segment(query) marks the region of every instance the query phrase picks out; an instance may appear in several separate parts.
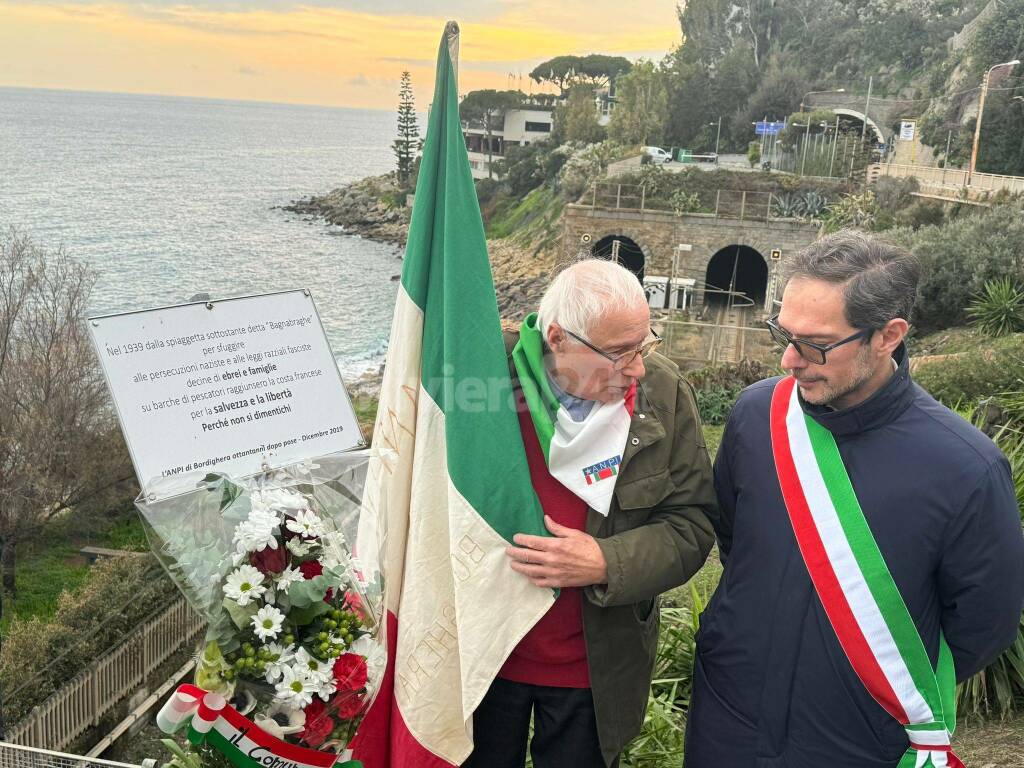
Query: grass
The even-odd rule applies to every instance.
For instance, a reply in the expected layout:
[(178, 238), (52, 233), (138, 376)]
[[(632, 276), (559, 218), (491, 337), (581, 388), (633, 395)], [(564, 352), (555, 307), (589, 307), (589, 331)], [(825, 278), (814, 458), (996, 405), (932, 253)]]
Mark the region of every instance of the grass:
[(939, 331), (917, 338), (912, 338), (908, 344), (911, 356), (941, 355), (954, 354), (971, 351), (981, 346), (986, 346), (991, 340), (975, 328), (963, 327), (957, 327)]
[(5, 634), (13, 618), (24, 619), (33, 617), (48, 618), (55, 612), (61, 592), (75, 589), (85, 581), (90, 569), (87, 558), (79, 551), (84, 546), (93, 546), (134, 551), (147, 551), (148, 546), (143, 527), (131, 503), (127, 502), (123, 507), (105, 514), (93, 515), (69, 514), (48, 524), (39, 539), (18, 546), (16, 565), (17, 600), (4, 595), (4, 613), (0, 623), (0, 631)]
[(539, 249), (543, 249), (550, 245), (560, 232), (560, 220), (565, 203), (550, 185), (544, 185), (533, 190), (521, 199), (510, 198), (499, 204), (487, 222), (486, 231), (488, 239), (500, 239), (513, 236), (522, 244), (536, 244)]

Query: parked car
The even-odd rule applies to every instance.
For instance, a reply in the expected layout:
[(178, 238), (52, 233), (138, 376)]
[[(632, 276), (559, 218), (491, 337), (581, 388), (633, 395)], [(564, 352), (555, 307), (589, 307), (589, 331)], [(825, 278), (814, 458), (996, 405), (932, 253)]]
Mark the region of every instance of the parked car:
[(659, 147), (651, 146), (645, 146), (644, 150), (654, 161), (659, 162), (667, 163), (672, 161), (672, 157), (670, 153)]

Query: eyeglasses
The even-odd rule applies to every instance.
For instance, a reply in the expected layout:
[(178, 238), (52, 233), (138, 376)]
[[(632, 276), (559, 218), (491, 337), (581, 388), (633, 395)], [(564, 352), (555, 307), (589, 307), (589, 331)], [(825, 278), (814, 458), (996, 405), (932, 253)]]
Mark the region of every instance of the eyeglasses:
[(644, 342), (638, 348), (616, 355), (609, 354), (597, 347), (578, 334), (563, 328), (566, 334), (570, 336), (598, 354), (611, 361), (615, 370), (620, 371), (629, 366), (639, 356), (645, 360), (660, 344), (663, 338), (652, 329), (648, 332), (653, 338)]
[(825, 364), (827, 353), (841, 346), (861, 338), (866, 338), (871, 336), (873, 329), (865, 329), (839, 341), (828, 345), (821, 345), (807, 341), (795, 339), (777, 323), (779, 315), (777, 314), (765, 321), (773, 340), (784, 349), (792, 345), (803, 359), (810, 363), (820, 365)]

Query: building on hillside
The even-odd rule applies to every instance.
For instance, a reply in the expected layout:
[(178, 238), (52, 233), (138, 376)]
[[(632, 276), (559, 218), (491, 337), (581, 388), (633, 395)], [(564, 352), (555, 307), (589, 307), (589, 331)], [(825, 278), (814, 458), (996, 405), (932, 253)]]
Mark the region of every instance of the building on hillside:
[(547, 138), (552, 131), (554, 107), (535, 104), (525, 104), (521, 107), (509, 110), (493, 118), (489, 137), (483, 121), (463, 121), (462, 125), (467, 147), (473, 178), (489, 178), (489, 162), (495, 162), (503, 158), (508, 148), (521, 145), (528, 145), (533, 142)]

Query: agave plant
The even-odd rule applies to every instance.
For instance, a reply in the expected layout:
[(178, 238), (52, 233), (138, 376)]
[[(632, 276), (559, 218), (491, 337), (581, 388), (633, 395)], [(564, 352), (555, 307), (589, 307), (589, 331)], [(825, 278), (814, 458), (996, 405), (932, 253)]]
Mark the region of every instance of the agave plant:
[(802, 202), (800, 196), (792, 192), (787, 192), (773, 197), (773, 214), (779, 218), (796, 218), (800, 217), (802, 209)]
[(1000, 336), (1024, 330), (1024, 293), (1008, 277), (986, 282), (982, 291), (973, 298), (966, 311), (971, 323), (988, 336)]
[(820, 219), (825, 214), (828, 204), (828, 198), (816, 191), (811, 190), (804, 193), (801, 197), (801, 216), (810, 219)]

